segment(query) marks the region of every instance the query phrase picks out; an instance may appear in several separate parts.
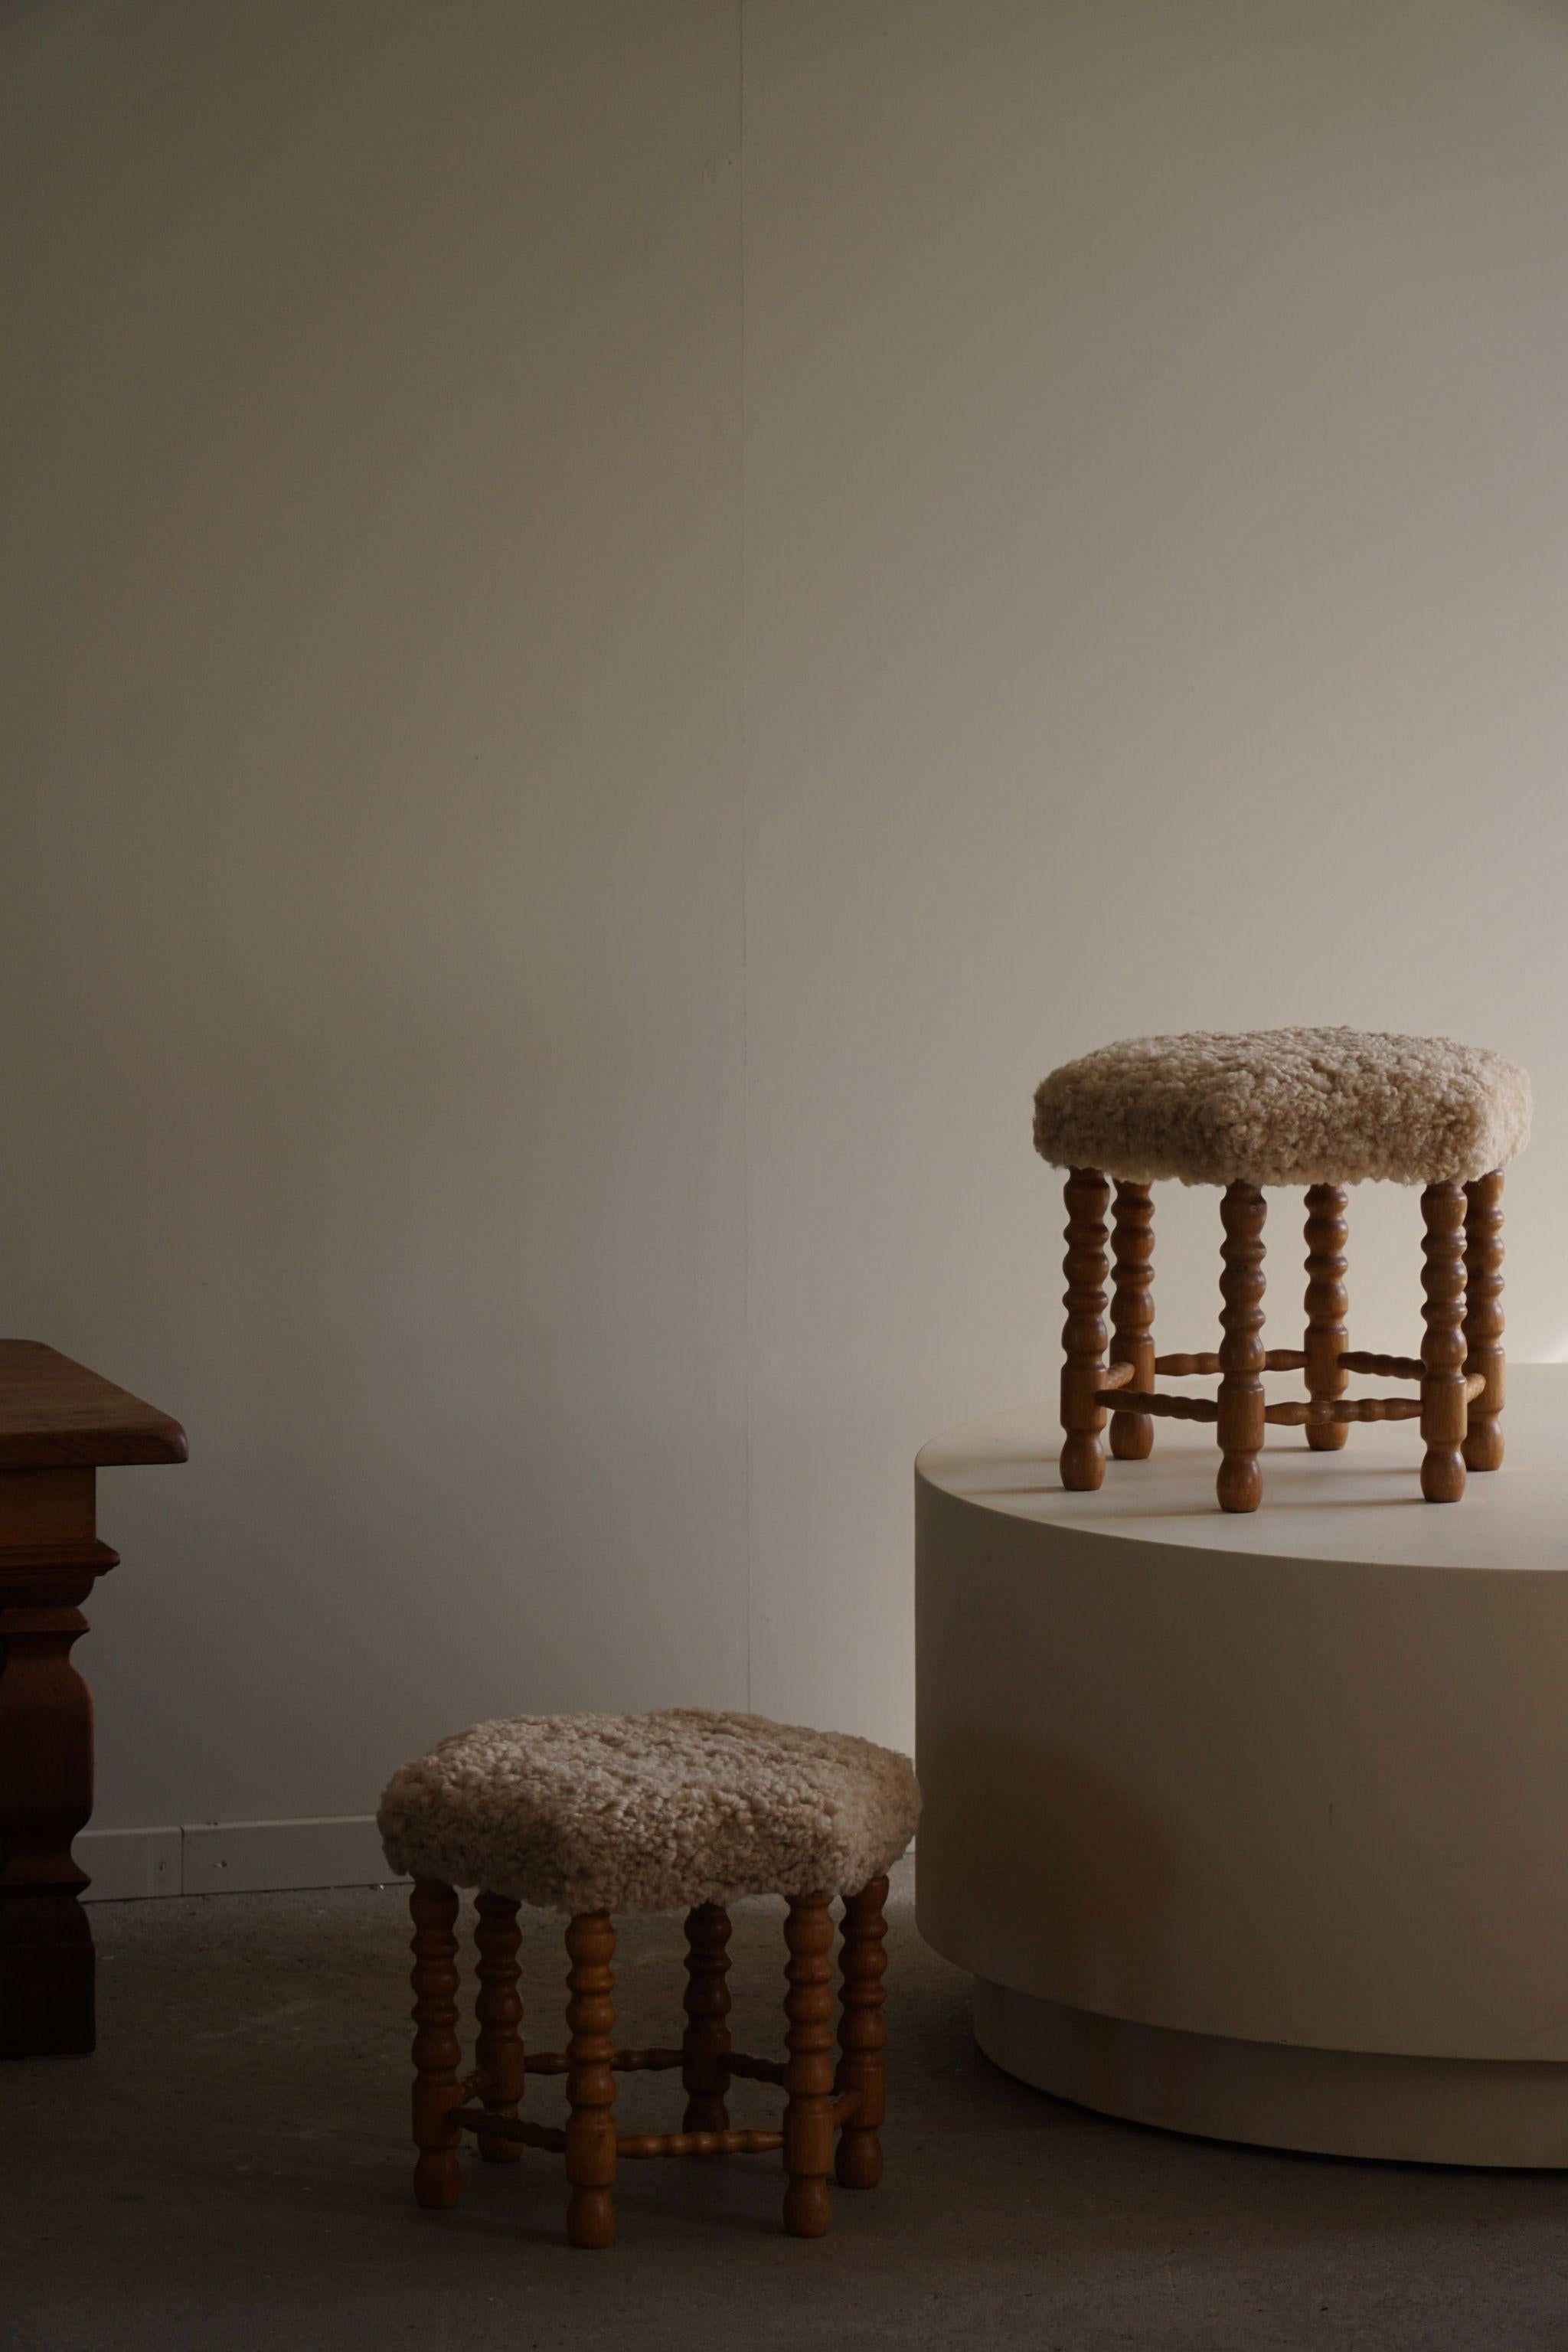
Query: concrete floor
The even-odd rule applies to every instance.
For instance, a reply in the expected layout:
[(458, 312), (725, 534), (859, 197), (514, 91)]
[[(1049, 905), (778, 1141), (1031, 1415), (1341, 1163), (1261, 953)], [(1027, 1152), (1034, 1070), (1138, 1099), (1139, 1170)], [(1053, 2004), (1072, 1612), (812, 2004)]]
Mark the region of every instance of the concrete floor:
[[(920, 1944), (904, 1877), (889, 1944), (893, 2086), (885, 2184), (873, 2196), (839, 2196), (833, 2235), (805, 2243), (779, 2233), (776, 2158), (624, 2166), (619, 2243), (602, 2254), (565, 2247), (559, 2161), (530, 2153), (518, 2167), (468, 2166), (463, 2203), (444, 2216), (419, 2213), (407, 2188), (405, 1896), (395, 1889), (104, 1905), (93, 1913), (100, 1957), (100, 2049), (96, 2058), (0, 2068), (0, 2343), (7, 2352), (349, 2352), (349, 2347), (605, 2347), (967, 2346), (1094, 2352), (1126, 2347), (1244, 2352), (1310, 2347), (1568, 2352), (1568, 2178), (1363, 2166), (1220, 2147), (1112, 2123), (1031, 2092), (989, 2066), (969, 2037), (966, 1981)], [(677, 1922), (628, 1922), (620, 1954), (622, 2021), (631, 2041), (669, 2039), (681, 1982)], [(778, 2047), (778, 1911), (756, 1904), (736, 1916), (737, 2036), (760, 2052)], [(533, 1919), (524, 1954), (536, 2036), (558, 2047), (561, 1963), (553, 1922)], [(669, 2077), (621, 2078), (625, 2114), (656, 2122), (678, 2092)], [(735, 2120), (764, 2120), (777, 2095), (742, 2085)], [(535, 2112), (554, 2115), (562, 2086), (543, 2080)]]

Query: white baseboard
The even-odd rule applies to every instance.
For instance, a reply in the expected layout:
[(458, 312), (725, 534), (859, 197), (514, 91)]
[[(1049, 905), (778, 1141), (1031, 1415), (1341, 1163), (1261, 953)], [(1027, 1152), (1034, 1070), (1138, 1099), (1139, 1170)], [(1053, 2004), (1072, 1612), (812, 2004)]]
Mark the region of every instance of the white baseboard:
[(86, 1902), (179, 1895), (182, 1891), (182, 1831), (177, 1827), (81, 1832), (73, 1843), (73, 1856), (92, 1881), (82, 1895)]
[(82, 1898), (88, 1902), (134, 1899), (163, 1895), (307, 1889), (396, 1883), (385, 1864), (373, 1815), (185, 1825), (81, 1833), (74, 1842), (73, 1853), (92, 1882)]

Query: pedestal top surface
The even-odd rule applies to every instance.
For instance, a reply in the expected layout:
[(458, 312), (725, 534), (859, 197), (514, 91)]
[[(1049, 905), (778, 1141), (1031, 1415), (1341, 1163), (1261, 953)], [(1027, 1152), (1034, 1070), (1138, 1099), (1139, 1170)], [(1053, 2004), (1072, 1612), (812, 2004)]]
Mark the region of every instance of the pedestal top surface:
[[(1007, 1410), (954, 1428), (930, 1442), (916, 1458), (918, 1478), (978, 1509), (1108, 1539), (1186, 1547), (1260, 1559), (1339, 1560), (1416, 1569), (1568, 1571), (1568, 1365), (1510, 1365), (1503, 1424), (1508, 1450), (1500, 1471), (1470, 1475), (1463, 1499), (1452, 1505), (1424, 1502), (1417, 1484), (1422, 1448), (1415, 1422), (1355, 1424), (1342, 1452), (1314, 1454), (1300, 1430), (1270, 1428), (1263, 1454), (1263, 1502), (1254, 1514), (1222, 1513), (1213, 1495), (1218, 1455), (1212, 1425), (1160, 1419), (1149, 1460), (1107, 1462), (1104, 1483), (1093, 1495), (1064, 1491), (1056, 1464), (1061, 1433), (1055, 1407), (1046, 1402)], [(1349, 1392), (1414, 1394), (1414, 1384), (1357, 1378)], [(1300, 1377), (1268, 1377), (1269, 1401), (1300, 1391)], [(1172, 1393), (1214, 1394), (1214, 1382), (1162, 1381)]]

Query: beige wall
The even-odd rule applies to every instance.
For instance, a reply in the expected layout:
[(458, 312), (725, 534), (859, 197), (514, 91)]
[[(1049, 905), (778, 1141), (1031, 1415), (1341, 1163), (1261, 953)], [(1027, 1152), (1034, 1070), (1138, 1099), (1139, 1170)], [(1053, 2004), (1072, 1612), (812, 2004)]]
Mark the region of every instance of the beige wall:
[(126, 1562), (92, 1604), (105, 1824), (364, 1811), (392, 1761), (466, 1718), (532, 1707), (739, 1700), (745, 1690), (744, 1301), (735, 26), (709, 5), (526, 7), (507, 0), (142, 0), (37, 11), (10, 37), (5, 110), (8, 623), (15, 793), (2, 931), (9, 982), (5, 1323), (90, 1360), (188, 1422), (189, 1468), (106, 1477), (102, 1517)]
[[(1522, 1354), (1568, 1352), (1568, 1280), (1551, 1207), (1560, 1156), (1568, 546), (1568, 18), (1519, 0), (879, 0), (58, 1), (12, 18), (0, 42), (8, 807), (0, 945), (8, 1002), (4, 1324), (79, 1353), (187, 1419), (190, 1467), (105, 1478), (105, 1524), (127, 1561), (94, 1602), (104, 1823), (362, 1811), (398, 1756), (481, 1711), (743, 1698), (903, 1739), (910, 1734), (910, 1455), (932, 1428), (1052, 1384), (1057, 1208), (1027, 1147), (1027, 1093), (1045, 1066), (1106, 1036), (1158, 1026), (1336, 1018), (1457, 1032), (1530, 1061), (1542, 1115), (1512, 1190), (1511, 1330)], [(1403, 1347), (1415, 1328), (1414, 1202), (1357, 1201), (1354, 1307), (1370, 1343)], [(1161, 1310), (1189, 1343), (1213, 1318), (1212, 1196), (1163, 1202)], [(1270, 1259), (1293, 1315), (1295, 1238)]]

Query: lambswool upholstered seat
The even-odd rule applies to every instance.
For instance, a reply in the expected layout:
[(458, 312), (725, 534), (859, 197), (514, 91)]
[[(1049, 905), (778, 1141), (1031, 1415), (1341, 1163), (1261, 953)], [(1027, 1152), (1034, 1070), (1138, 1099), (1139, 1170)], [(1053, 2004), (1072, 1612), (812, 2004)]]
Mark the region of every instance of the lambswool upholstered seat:
[[(885, 2094), (880, 1984), (887, 1873), (913, 1835), (920, 1798), (909, 1759), (860, 1738), (773, 1724), (756, 1715), (673, 1708), (643, 1715), (569, 1715), (482, 1723), (447, 1740), (393, 1776), (377, 1815), (390, 1866), (414, 1877), (416, 2196), (426, 2207), (457, 2202), (460, 2131), (473, 2130), (482, 2156), (505, 2162), (525, 2144), (563, 2151), (571, 2189), (567, 2230), (574, 2244), (602, 2247), (613, 2240), (616, 2158), (784, 2151), (786, 2228), (809, 2237), (827, 2229), (829, 2171), (846, 2187), (876, 2185)], [(613, 1911), (686, 1911), (687, 2021), (679, 2048), (632, 2051), (614, 2048)], [(569, 2048), (527, 2060), (535, 2073), (566, 2074), (570, 2116), (564, 2131), (519, 2120), (526, 2071), (517, 1994), (520, 1901), (567, 1914)], [(787, 2059), (774, 2062), (731, 2052), (727, 2024), (728, 1904), (745, 1894), (785, 1895)], [(613, 2119), (614, 2070), (679, 2067), (688, 2098), (680, 2133), (617, 2135)], [(458, 2079), (456, 1888), (478, 1888), (479, 2032), (475, 2074)], [(787, 2094), (783, 2132), (731, 2132), (724, 2101), (731, 2077), (775, 2082)], [(831, 2058), (830, 1902), (844, 1894), (838, 2060)]]
[[(1268, 1423), (1303, 1426), (1314, 1450), (1338, 1450), (1353, 1422), (1419, 1417), (1425, 1445), (1421, 1489), (1429, 1501), (1458, 1500), (1468, 1469), (1495, 1470), (1502, 1460), (1501, 1170), (1528, 1142), (1531, 1108), (1528, 1074), (1494, 1053), (1443, 1040), (1333, 1028), (1147, 1037), (1116, 1044), (1053, 1071), (1035, 1095), (1035, 1143), (1043, 1158), (1068, 1171), (1062, 1475), (1068, 1488), (1097, 1489), (1104, 1475), (1100, 1435), (1110, 1408), (1112, 1453), (1123, 1460), (1146, 1458), (1158, 1414), (1215, 1421), (1222, 1454), (1217, 1497), (1225, 1509), (1250, 1511), (1261, 1498), (1258, 1454)], [(1346, 1186), (1376, 1178), (1423, 1186), (1425, 1336), (1419, 1358), (1351, 1350), (1346, 1344)], [(1152, 1340), (1152, 1180), (1223, 1186), (1222, 1343), (1216, 1354), (1155, 1356)], [(1306, 1187), (1305, 1343), (1300, 1350), (1262, 1348), (1264, 1185)], [(1344, 1398), (1350, 1373), (1418, 1380), (1419, 1397)], [(1156, 1374), (1220, 1373), (1217, 1401), (1153, 1393)], [(1263, 1370), (1303, 1370), (1307, 1399), (1265, 1403)], [(1104, 1321), (1110, 1178), (1115, 1181), (1110, 1355)]]

